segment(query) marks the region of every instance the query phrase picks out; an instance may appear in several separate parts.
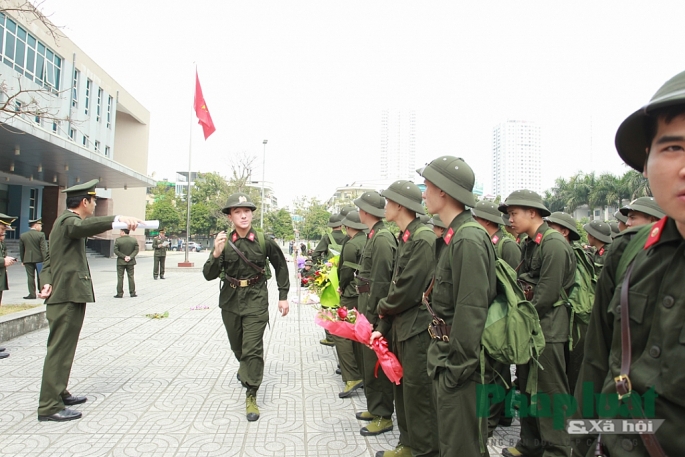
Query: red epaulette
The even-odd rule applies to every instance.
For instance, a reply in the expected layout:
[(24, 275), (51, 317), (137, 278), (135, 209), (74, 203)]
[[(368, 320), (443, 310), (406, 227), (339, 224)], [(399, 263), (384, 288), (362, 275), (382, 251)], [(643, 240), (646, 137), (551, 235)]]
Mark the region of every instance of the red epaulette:
[(373, 229), (372, 229), (368, 235), (368, 239), (371, 239), (373, 236), (375, 232)]
[(500, 239), (499, 237), (495, 235), (492, 239), (492, 243), (496, 245)]
[(234, 232), (232, 236), (232, 242), (235, 242), (238, 238), (238, 237), (237, 233)]
[(405, 230), (402, 236), (403, 241), (406, 242), (409, 238), (411, 234), (409, 231), (410, 230)]
[(247, 238), (251, 241), (253, 242), (255, 238), (255, 236), (254, 232), (251, 232), (248, 236)]
[(644, 247), (645, 250), (656, 244), (660, 239), (661, 236), (668, 217), (666, 216), (654, 224), (646, 241)]
[(543, 234), (542, 233), (538, 233), (535, 238), (534, 241), (535, 243), (539, 245), (541, 243), (543, 236)]
[(452, 228), (450, 227), (448, 231), (444, 236), (445, 243), (448, 244), (449, 244), (454, 234), (454, 232)]

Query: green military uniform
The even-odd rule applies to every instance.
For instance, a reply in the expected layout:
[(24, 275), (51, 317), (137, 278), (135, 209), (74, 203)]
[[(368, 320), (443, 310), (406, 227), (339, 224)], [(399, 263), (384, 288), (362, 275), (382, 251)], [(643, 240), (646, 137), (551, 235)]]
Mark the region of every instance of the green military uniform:
[[(373, 226), (367, 237), (357, 277), (357, 289), (359, 293), (358, 306), (359, 312), (363, 313), (375, 329), (379, 320), (377, 307), (380, 300), (387, 297), (391, 282), (395, 255), (397, 248), (397, 241), (394, 236), (385, 226), (382, 220), (378, 220)], [(364, 388), (368, 413), (375, 418), (390, 419), (393, 413), (393, 385), (382, 370), (376, 370), (378, 359), (374, 351), (363, 345), (362, 350)], [(355, 204), (362, 210), (378, 218), (383, 218), (385, 201), (377, 192), (367, 192), (355, 200)], [(367, 427), (365, 432), (362, 428), (362, 435), (369, 435), (374, 434), (373, 429)], [(380, 423), (370, 425), (379, 427)]]
[[(247, 259), (261, 268), (268, 268), (267, 259), (274, 268), (278, 289), (279, 300), (286, 300), (290, 286), (288, 268), (283, 252), (273, 240), (267, 237), (264, 238), (266, 253), (262, 249), (257, 232), (251, 226), (245, 237), (240, 237), (235, 230), (228, 234), (226, 246), (221, 256), (216, 259), (211, 252), (203, 268), (203, 276), (209, 281), (224, 275), (225, 279), (221, 284), (219, 300), (223, 321), (232, 351), (239, 362), (238, 378), (247, 391), (247, 397), (255, 397), (263, 379), (264, 365), (263, 335), (269, 319), (267, 281), (266, 277), (248, 265), (228, 243), (229, 240), (242, 252)], [(231, 208), (243, 208), (256, 209), (245, 194), (238, 193), (230, 196), (222, 212), (229, 213)]]
[[(435, 338), (430, 340), (428, 355), (428, 373), (432, 381), (437, 411), (437, 421), (441, 456), (462, 456), (466, 457), (488, 455), (484, 436), (487, 430), (487, 417), (479, 417), (477, 411), (478, 396), (477, 387), (482, 381), (480, 362), (482, 336), (489, 306), (497, 294), (496, 277), (496, 255), (492, 241), (487, 233), (464, 207), (474, 207), (476, 203), (472, 192), (475, 181), (475, 176), (469, 165), (459, 158), (444, 155), (434, 160), (418, 173), (462, 205), (462, 211), (447, 224), (448, 228), (443, 237), (446, 244), (437, 262), (433, 291), (430, 298), (434, 314), (445, 321), (448, 340)], [(490, 360), (486, 355), (486, 365), (491, 366)]]
[(327, 226), (332, 228), (331, 233), (323, 236), (312, 254), (312, 259), (315, 263), (320, 262), (335, 255), (340, 254), (339, 249), (337, 253), (333, 253), (330, 248), (333, 246), (335, 248), (342, 245), (347, 238), (341, 229), (341, 224), (342, 218), (338, 215), (332, 215), (329, 219)]
[[(570, 389), (568, 384), (566, 350), (569, 337), (570, 314), (561, 297), (561, 289), (568, 291), (574, 282), (576, 265), (575, 256), (569, 243), (560, 233), (550, 228), (544, 221), (538, 228), (532, 238), (528, 238), (523, 245), (522, 256), (523, 260), (518, 272), (519, 279), (533, 285), (534, 293), (531, 301), (538, 313), (546, 344), (539, 359), (542, 369), (538, 370), (538, 393), (548, 395), (550, 399), (555, 395), (569, 395)], [(565, 429), (554, 428), (552, 417), (529, 417), (521, 418), (521, 435), (515, 449), (524, 455), (565, 456), (570, 456), (570, 442), (568, 434)], [(551, 216), (539, 195), (528, 190), (514, 191), (499, 208), (503, 212), (510, 206), (517, 206), (536, 209), (543, 217)], [(516, 366), (519, 377), (519, 387), (522, 393), (526, 391), (530, 367), (534, 360), (527, 365)], [(526, 395), (530, 404), (530, 395)]]
[[(7, 273), (5, 265), (4, 260), (7, 255), (6, 244), (5, 246), (4, 237), (0, 242), (0, 305), (2, 301), (2, 295), (4, 290), (9, 290)], [(10, 230), (12, 222), (17, 218), (0, 213), (0, 223), (6, 230)]]
[(154, 264), (153, 271), (153, 275), (154, 279), (160, 278), (164, 280), (165, 268), (165, 263), (167, 251), (170, 242), (168, 238), (165, 238), (164, 231), (160, 231), (159, 235), (153, 238), (153, 242), (152, 246), (154, 250), (153, 260)]
[(591, 256), (592, 261), (594, 265), (596, 274), (598, 277), (601, 272), (604, 262), (605, 255), (612, 240), (612, 232), (610, 224), (594, 220), (586, 224), (583, 227), (586, 232), (604, 244), (604, 245), (596, 249)]
[[(110, 230), (116, 216), (90, 217), (83, 219), (77, 214), (67, 208), (55, 221), (49, 237), (48, 257), (45, 261), (41, 273), (41, 284), (52, 286), (52, 292), (45, 302), (47, 306), (46, 317), (49, 323), (49, 333), (47, 343), (47, 352), (44, 363), (38, 411), (39, 418), (52, 415), (65, 409), (64, 399), (71, 396), (67, 389), (68, 382), (79, 337), (86, 311), (86, 303), (95, 301), (92, 281), (85, 250), (85, 238)], [(68, 198), (78, 196), (94, 198), (97, 179), (62, 191)]]
[[(432, 395), (432, 384), (427, 372), (427, 352), (430, 339), (427, 329), (431, 316), (422, 301), (422, 295), (429, 283), (435, 262), (435, 234), (416, 217), (403, 231), (400, 236), (392, 279), (387, 297), (378, 301), (377, 313), (383, 316), (376, 328), (392, 342), (392, 349), (403, 368), (403, 377), (399, 385), (394, 386), (395, 407), (400, 434), (398, 447), (403, 446), (410, 448), (413, 455), (429, 456), (438, 455), (438, 436), (435, 404)], [(382, 193), (385, 198), (419, 214), (424, 213), (420, 191), (416, 185), (408, 181), (397, 181)]]
[[(36, 299), (36, 276), (38, 272), (37, 268), (37, 264), (42, 263), (47, 255), (47, 243), (45, 235), (42, 231), (32, 229), (20, 235), (19, 250), (20, 261), (24, 264), (26, 270), (28, 283), (28, 296), (23, 298), (30, 299)], [(31, 228), (36, 224), (42, 223), (40, 219), (28, 221)], [(38, 290), (42, 289), (41, 288), (40, 278), (38, 281)]]
[[(353, 309), (358, 307), (358, 293), (355, 287), (355, 274), (358, 269), (363, 249), (366, 242), (366, 237), (362, 229), (366, 228), (359, 220), (358, 211), (350, 211), (342, 221), (343, 226), (359, 230), (354, 236), (344, 242), (341, 250), (338, 270), (340, 295), (340, 307), (345, 307)], [(361, 353), (361, 345), (348, 339), (331, 335), (334, 342), (339, 361), (342, 378), (346, 385), (345, 389), (338, 395), (342, 398), (348, 397), (351, 391), (362, 386), (362, 371), (363, 361)]]
[[(123, 296), (123, 283), (124, 271), (128, 275), (129, 292), (131, 296), (136, 296), (136, 291), (134, 275), (134, 268), (136, 264), (136, 257), (139, 251), (139, 246), (137, 240), (128, 235), (118, 237), (115, 241), (114, 248), (114, 253), (117, 257), (117, 297)], [(125, 257), (130, 257), (130, 261), (126, 262)]]

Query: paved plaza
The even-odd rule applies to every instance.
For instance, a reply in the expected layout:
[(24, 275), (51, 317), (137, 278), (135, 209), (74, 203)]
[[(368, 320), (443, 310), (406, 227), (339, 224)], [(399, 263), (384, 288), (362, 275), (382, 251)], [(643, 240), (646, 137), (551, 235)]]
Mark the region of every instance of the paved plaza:
[[(124, 299), (115, 299), (116, 260), (89, 256), (97, 302), (89, 304), (68, 389), (75, 395), (86, 395), (89, 402), (71, 408), (83, 412), (83, 419), (64, 423), (37, 421), (37, 404), (48, 332), (45, 328), (2, 343), (12, 356), (0, 361), (0, 455), (38, 456), (373, 456), (378, 450), (394, 448), (398, 438), (397, 430), (375, 437), (362, 437), (358, 430), (367, 423), (355, 420), (355, 413), (366, 409), (362, 391), (344, 400), (337, 397), (344, 384), (335, 372), (337, 363), (334, 349), (318, 344), (324, 333), (314, 322), (316, 311), (312, 306), (296, 304), (296, 281), (292, 280), (290, 314), (283, 319), (277, 311), (276, 281), (270, 280), (270, 324), (265, 333), (265, 377), (257, 396), (262, 416), (256, 423), (245, 420), (245, 392), (236, 378), (238, 364), (230, 350), (218, 306), (218, 280), (206, 282), (200, 270), (209, 253), (190, 253), (195, 269), (176, 268), (184, 253), (168, 253), (166, 280), (152, 279), (152, 253), (140, 253), (136, 268), (137, 298), (129, 298), (126, 282)], [(24, 268), (19, 264), (9, 268), (10, 290), (5, 292), (3, 304), (21, 304), (26, 291)], [(501, 447), (513, 444), (518, 434), (517, 426), (497, 430), (489, 454), (499, 456)], [(145, 314), (169, 312), (169, 318), (149, 319)]]

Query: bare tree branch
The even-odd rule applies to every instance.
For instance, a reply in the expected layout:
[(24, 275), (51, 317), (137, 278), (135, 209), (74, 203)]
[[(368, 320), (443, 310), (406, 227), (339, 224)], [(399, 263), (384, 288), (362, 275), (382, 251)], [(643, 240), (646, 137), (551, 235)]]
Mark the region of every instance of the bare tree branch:
[(16, 5), (7, 5), (8, 1), (3, 1), (4, 5), (0, 7), (0, 12), (14, 14), (14, 15), (22, 18), (24, 23), (28, 23), (37, 21), (44, 25), (45, 28), (56, 43), (59, 39), (66, 36), (61, 31), (61, 27), (57, 26), (50, 21), (49, 16), (44, 14), (41, 9), (45, 0), (40, 0), (32, 3), (31, 1), (27, 0), (14, 2)]

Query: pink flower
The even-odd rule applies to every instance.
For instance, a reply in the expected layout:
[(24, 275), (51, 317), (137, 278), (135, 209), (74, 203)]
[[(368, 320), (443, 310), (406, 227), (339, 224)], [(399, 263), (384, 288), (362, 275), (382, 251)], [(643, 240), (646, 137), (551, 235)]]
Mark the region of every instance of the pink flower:
[(348, 312), (347, 308), (345, 307), (340, 307), (342, 308), (338, 308), (337, 313), (338, 317), (342, 320), (344, 320), (347, 318)]

